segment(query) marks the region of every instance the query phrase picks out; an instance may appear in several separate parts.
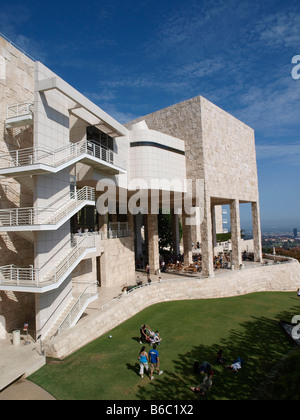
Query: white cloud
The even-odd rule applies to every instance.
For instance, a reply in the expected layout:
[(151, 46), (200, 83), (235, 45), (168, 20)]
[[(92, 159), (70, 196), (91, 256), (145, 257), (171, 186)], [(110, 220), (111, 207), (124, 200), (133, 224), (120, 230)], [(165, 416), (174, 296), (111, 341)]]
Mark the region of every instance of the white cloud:
[(278, 47), (290, 47), (299, 46), (300, 32), (299, 19), (300, 21), (300, 13), (293, 10), (289, 10), (284, 13), (276, 13), (268, 16), (261, 20), (257, 25), (254, 31), (259, 34), (259, 40), (267, 46), (271, 48)]
[(265, 132), (267, 136), (274, 137), (288, 135), (299, 126), (300, 92), (300, 81), (293, 81), (288, 67), (286, 67), (286, 76), (277, 79), (273, 81), (272, 79), (267, 83), (260, 86), (254, 86), (250, 88), (245, 92), (239, 96), (240, 106), (234, 112), (237, 117), (246, 123), (250, 125), (256, 130), (260, 130)]
[(32, 19), (32, 13), (30, 7), (20, 6), (16, 7), (14, 6), (8, 5), (1, 10), (0, 19), (0, 32), (12, 42), (16, 46), (30, 56), (37, 60), (44, 61), (46, 57), (46, 48), (41, 45), (40, 41), (37, 41), (25, 35), (18, 30), (18, 25), (25, 24)]
[(300, 139), (299, 143), (287, 144), (265, 144), (257, 145), (256, 148), (257, 158), (261, 160), (272, 160), (283, 163), (287, 163), (294, 166), (300, 166)]
[(122, 124), (126, 123), (139, 117), (139, 115), (134, 114), (130, 112), (124, 112), (119, 110), (116, 105), (108, 104), (104, 104), (102, 109), (110, 115), (116, 120)]

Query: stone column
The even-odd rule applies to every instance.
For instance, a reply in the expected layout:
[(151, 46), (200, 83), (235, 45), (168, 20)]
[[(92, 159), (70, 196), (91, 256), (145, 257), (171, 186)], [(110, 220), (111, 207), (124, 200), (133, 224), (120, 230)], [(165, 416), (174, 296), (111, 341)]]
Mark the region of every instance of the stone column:
[(202, 246), (201, 250), (202, 258), (202, 267), (201, 276), (207, 276), (214, 277), (213, 258), (213, 249), (212, 228), (211, 205), (210, 197), (205, 197), (201, 211), (203, 212), (201, 228), (201, 234)]
[(151, 274), (155, 274), (160, 267), (159, 254), (159, 250), (158, 239), (159, 241), (158, 232), (158, 216), (155, 214), (148, 214), (147, 216), (148, 244), (148, 252), (150, 271)]
[(257, 262), (262, 262), (262, 250), (261, 235), (260, 214), (259, 207), (259, 203), (257, 202), (253, 202), (252, 204), (251, 202), (252, 210), (252, 220), (253, 232), (254, 254), (254, 261)]
[(172, 245), (173, 253), (177, 255), (180, 254), (180, 244), (179, 225), (179, 219), (177, 214), (174, 214), (174, 210), (172, 210)]
[(217, 210), (217, 206), (214, 206), (213, 204), (211, 212), (212, 214), (212, 234), (213, 250), (214, 252), (214, 249), (217, 245)]
[(141, 231), (143, 220), (143, 215), (140, 213), (138, 213), (134, 218), (135, 223), (134, 224), (135, 236), (136, 256), (138, 259), (143, 253), (143, 241)]
[(99, 231), (101, 233), (102, 237), (102, 239), (107, 239), (108, 233), (108, 213), (104, 215), (102, 215), (98, 213), (98, 217)]
[(196, 217), (195, 215), (197, 222), (195, 228), (195, 243), (199, 242), (201, 245), (201, 212), (199, 207), (196, 207)]
[(191, 225), (188, 224), (190, 220), (189, 216), (185, 214), (184, 210), (183, 208), (182, 222), (183, 236), (183, 240), (184, 260), (184, 265), (187, 266), (193, 262), (192, 251), (192, 229)]
[(133, 215), (129, 212), (128, 211), (127, 218), (128, 228), (130, 237), (134, 237), (134, 220)]
[(231, 237), (232, 251), (231, 262), (235, 267), (235, 269), (239, 269), (242, 262), (241, 249), (241, 238), (240, 217), (239, 200), (233, 200), (230, 206), (231, 228)]

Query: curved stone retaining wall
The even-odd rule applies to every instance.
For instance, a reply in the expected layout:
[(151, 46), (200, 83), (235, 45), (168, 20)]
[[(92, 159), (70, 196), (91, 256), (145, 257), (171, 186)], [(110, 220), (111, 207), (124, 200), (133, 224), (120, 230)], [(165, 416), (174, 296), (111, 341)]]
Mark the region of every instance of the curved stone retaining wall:
[(117, 326), (149, 306), (166, 301), (198, 299), (209, 299), (236, 296), (255, 292), (274, 291), (296, 291), (300, 285), (300, 264), (295, 260), (288, 263), (269, 266), (264, 266), (221, 274), (213, 278), (199, 279), (181, 279), (167, 280), (135, 290), (121, 298), (104, 311), (100, 311), (92, 315), (87, 316), (80, 320), (77, 325), (63, 334), (54, 338), (46, 344), (47, 357), (63, 358)]

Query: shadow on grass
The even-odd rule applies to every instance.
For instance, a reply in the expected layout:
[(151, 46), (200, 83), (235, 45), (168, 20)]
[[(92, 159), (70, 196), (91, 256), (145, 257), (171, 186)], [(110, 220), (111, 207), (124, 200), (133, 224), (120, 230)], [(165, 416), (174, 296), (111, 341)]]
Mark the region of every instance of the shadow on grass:
[[(279, 321), (285, 319), (291, 321), (291, 311), (278, 313), (275, 320), (266, 317), (254, 318), (241, 324), (239, 330), (231, 330), (228, 337), (210, 346), (201, 345), (191, 347), (190, 351), (184, 354), (178, 354), (178, 359), (172, 361), (173, 366), (172, 371), (166, 371), (157, 381), (153, 381), (147, 389), (140, 387), (136, 395), (136, 399), (167, 400), (188, 400), (199, 399), (219, 400), (223, 399), (236, 400), (243, 400), (250, 399), (252, 394), (275, 364), (293, 347), (280, 326)], [(193, 373), (193, 365), (195, 361), (209, 361), (214, 367), (215, 375), (212, 389), (206, 396), (200, 397), (192, 393), (189, 388), (202, 382), (204, 377)], [(239, 372), (235, 373), (216, 363), (215, 358), (219, 349), (223, 350), (224, 357), (229, 365), (239, 356), (244, 360), (245, 364)], [(299, 305), (295, 309), (294, 315), (300, 312)], [(222, 330), (222, 323), (218, 326)]]

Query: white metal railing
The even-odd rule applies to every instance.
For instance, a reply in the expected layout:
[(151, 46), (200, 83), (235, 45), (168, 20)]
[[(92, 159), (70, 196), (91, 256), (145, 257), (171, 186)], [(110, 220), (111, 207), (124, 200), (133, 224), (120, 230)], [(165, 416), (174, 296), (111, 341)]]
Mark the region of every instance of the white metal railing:
[(72, 327), (76, 322), (81, 313), (85, 308), (89, 299), (90, 299), (98, 295), (97, 283), (92, 283), (88, 285), (88, 286), (79, 297), (69, 312), (59, 326), (55, 334), (57, 335)]
[(81, 256), (84, 254), (87, 249), (95, 247), (95, 238), (91, 236), (85, 237), (73, 247), (69, 253), (62, 259), (60, 263), (56, 265), (54, 269), (44, 276), (43, 275), (42, 282), (45, 283), (56, 283), (60, 281), (65, 274), (77, 261), (81, 260)]
[(96, 232), (82, 232), (74, 234), (72, 234), (72, 242), (74, 246), (80, 241), (82, 237), (88, 237), (92, 236), (95, 238), (95, 242), (97, 240), (101, 240), (103, 239), (103, 235), (102, 232), (98, 231), (94, 231)]
[(39, 281), (39, 272), (32, 267), (28, 268), (20, 268), (14, 265), (8, 265), (6, 266), (0, 267), (0, 284), (21, 285), (25, 284), (29, 286), (35, 286)]
[(114, 238), (118, 238), (127, 237), (131, 236), (131, 233), (129, 229), (128, 228), (128, 223), (126, 222), (109, 222), (108, 227), (108, 238), (112, 239)]
[(28, 115), (32, 115), (33, 109), (33, 102), (27, 101), (25, 102), (19, 103), (7, 106), (7, 119)]
[(126, 164), (124, 160), (120, 158), (118, 154), (107, 148), (94, 143), (88, 140), (83, 140), (76, 143), (70, 143), (66, 146), (55, 150), (48, 149), (45, 147), (37, 147), (14, 150), (0, 155), (0, 169), (6, 169), (16, 167), (29, 166), (37, 164), (43, 164), (55, 168), (75, 158), (86, 154), (94, 157), (100, 160), (114, 165), (122, 169), (126, 169)]
[(75, 266), (76, 262), (80, 262), (83, 254), (88, 250), (95, 247), (95, 237), (89, 236), (90, 237), (85, 237), (72, 248), (69, 251), (57, 265), (51, 270), (45, 273), (45, 269), (34, 269), (33, 267), (25, 268), (21, 268), (11, 265), (0, 267), (0, 285), (9, 285), (31, 287), (40, 287), (44, 285), (54, 284), (64, 280), (64, 278), (70, 269)]
[(59, 199), (62, 200), (66, 198), (67, 202), (59, 208), (53, 208), (50, 206), (43, 208), (39, 207), (29, 208), (23, 208), (1, 209), (0, 212), (0, 226), (4, 227), (42, 225), (55, 225), (71, 213), (81, 203), (85, 201), (95, 201), (95, 189), (91, 187), (85, 186), (74, 194), (70, 196), (69, 192)]

